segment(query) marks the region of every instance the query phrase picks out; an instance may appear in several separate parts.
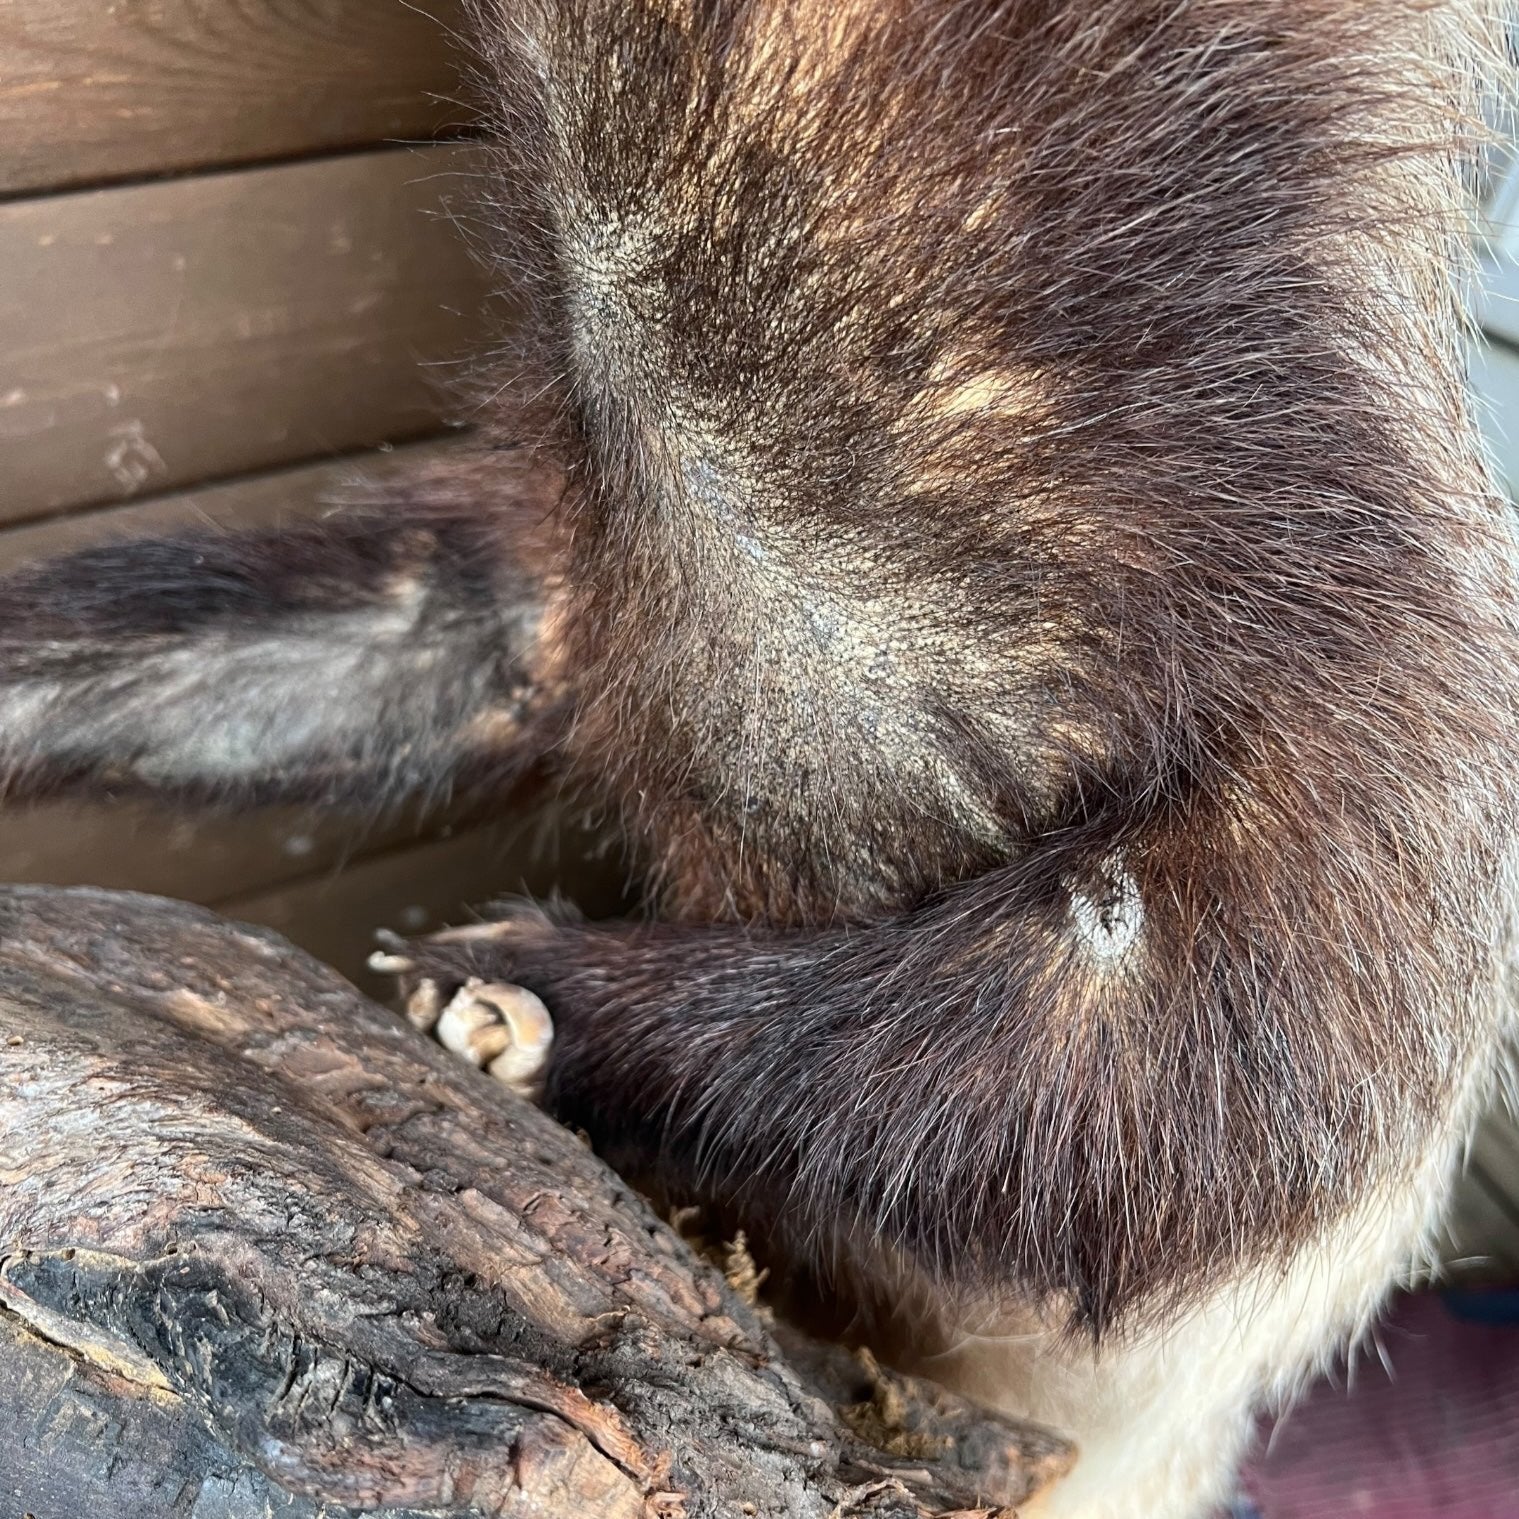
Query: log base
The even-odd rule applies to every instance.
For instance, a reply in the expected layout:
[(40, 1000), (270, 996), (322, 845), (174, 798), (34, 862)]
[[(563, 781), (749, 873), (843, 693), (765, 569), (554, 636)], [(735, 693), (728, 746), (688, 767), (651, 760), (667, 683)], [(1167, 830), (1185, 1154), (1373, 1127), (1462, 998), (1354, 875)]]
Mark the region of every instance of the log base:
[(1065, 1470), (1070, 1452), (1056, 1437), (883, 1372), (899, 1439), (838, 1406), (870, 1379), (841, 1351), (815, 1344), (788, 1360), (764, 1321), (570, 1133), (436, 1046), (278, 937), (166, 900), (85, 890), (0, 889), (0, 1519), (477, 1519), (639, 1519), (968, 1515), (1007, 1513)]

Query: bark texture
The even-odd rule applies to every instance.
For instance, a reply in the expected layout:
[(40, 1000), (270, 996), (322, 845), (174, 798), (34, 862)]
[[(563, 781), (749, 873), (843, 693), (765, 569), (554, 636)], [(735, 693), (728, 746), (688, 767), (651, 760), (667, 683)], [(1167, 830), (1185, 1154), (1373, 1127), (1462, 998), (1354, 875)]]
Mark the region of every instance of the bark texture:
[(323, 1519), (533, 1515), (540, 1519), (797, 1515), (797, 1519), (995, 1513), (1018, 1504), (1065, 1469), (1062, 1442), (789, 1334), (784, 1355), (770, 1327), (570, 1133), (456, 1061), (279, 937), (165, 900), (84, 890), (0, 890), (0, 1519)]

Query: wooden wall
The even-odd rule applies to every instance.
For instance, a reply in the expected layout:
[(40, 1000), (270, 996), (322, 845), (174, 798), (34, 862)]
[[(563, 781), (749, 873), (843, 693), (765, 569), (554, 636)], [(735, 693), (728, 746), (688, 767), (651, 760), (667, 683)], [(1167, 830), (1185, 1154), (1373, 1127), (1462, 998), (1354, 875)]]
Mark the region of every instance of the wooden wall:
[[(477, 338), (489, 293), (452, 216), (467, 213), (474, 158), (460, 77), (468, 56), (454, 43), (458, 0), (4, 0), (0, 5), (0, 568), (100, 538), (209, 522), (232, 530), (311, 512), (335, 484), (407, 468), (415, 458), (462, 442), (448, 383)], [(481, 828), (429, 816), (366, 827), (291, 811), (241, 820), (190, 819), (152, 806), (123, 804), (0, 812), (0, 879), (91, 883), (178, 895), (274, 926), (354, 975), (377, 924), (413, 930), (465, 915), (468, 905), (527, 883), (542, 889), (556, 871), (556, 836), (524, 817)]]

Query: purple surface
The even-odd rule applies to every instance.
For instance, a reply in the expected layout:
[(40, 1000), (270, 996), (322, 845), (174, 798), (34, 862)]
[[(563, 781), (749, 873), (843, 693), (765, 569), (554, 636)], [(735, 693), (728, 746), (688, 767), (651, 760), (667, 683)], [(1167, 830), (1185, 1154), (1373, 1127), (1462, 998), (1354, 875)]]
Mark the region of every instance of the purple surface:
[(1358, 1356), (1351, 1376), (1321, 1381), (1301, 1405), (1272, 1431), (1241, 1484), (1249, 1499), (1235, 1512), (1249, 1516), (1252, 1504), (1263, 1519), (1473, 1519), (1519, 1519), (1519, 1323), (1514, 1322), (1515, 1295), (1468, 1296), (1459, 1302), (1461, 1316), (1434, 1293), (1408, 1297), (1396, 1304), (1379, 1335), (1391, 1376), (1373, 1347)]

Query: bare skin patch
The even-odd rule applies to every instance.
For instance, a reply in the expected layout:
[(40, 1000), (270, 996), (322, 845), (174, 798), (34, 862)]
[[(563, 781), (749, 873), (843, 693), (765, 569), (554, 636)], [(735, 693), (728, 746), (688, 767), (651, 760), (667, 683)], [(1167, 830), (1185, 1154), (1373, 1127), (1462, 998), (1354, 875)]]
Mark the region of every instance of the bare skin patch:
[(1051, 378), (1033, 366), (1013, 363), (988, 366), (983, 359), (969, 353), (949, 353), (936, 362), (923, 387), (895, 424), (908, 464), (905, 487), (913, 495), (953, 490), (965, 478), (974, 478), (986, 456), (1019, 437), (1037, 435), (1055, 414), (1058, 398)]
[(1091, 887), (1072, 890), (1070, 898), (1070, 920), (1077, 942), (1092, 963), (1103, 969), (1117, 968), (1129, 957), (1142, 937), (1145, 915), (1142, 897), (1137, 881), (1121, 860), (1115, 857), (1106, 863), (1102, 874)]
[(924, 410), (930, 416), (947, 419), (981, 416), (1000, 418), (1033, 416), (1042, 412), (1048, 399), (1048, 386), (1042, 382), (1036, 370), (1026, 366), (974, 367), (953, 363), (939, 367), (926, 394)]

